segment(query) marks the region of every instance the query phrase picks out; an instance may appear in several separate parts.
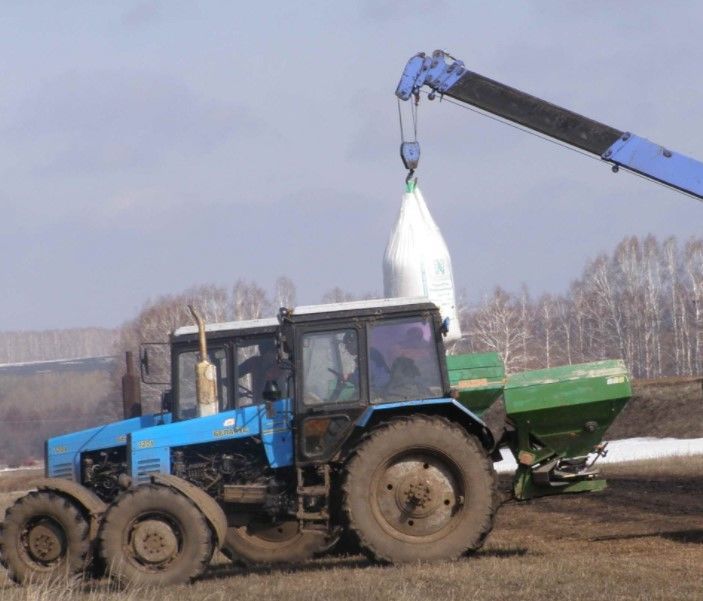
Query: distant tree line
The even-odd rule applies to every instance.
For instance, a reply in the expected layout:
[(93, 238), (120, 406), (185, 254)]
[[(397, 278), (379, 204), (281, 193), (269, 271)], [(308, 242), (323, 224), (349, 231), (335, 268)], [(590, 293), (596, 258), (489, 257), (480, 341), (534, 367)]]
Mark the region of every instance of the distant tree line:
[[(610, 358), (623, 358), (635, 378), (703, 374), (703, 239), (691, 239), (680, 246), (673, 237), (661, 242), (652, 236), (624, 238), (610, 254), (602, 254), (590, 261), (564, 294), (545, 294), (533, 299), (526, 285), (514, 293), (498, 287), (475, 307), (459, 300), (464, 338), (450, 345), (450, 352), (494, 351), (501, 354), (509, 372)], [(245, 320), (275, 315), (280, 306), (296, 306), (296, 287), (289, 278), (280, 276), (270, 292), (252, 281), (238, 280), (230, 287), (204, 285), (148, 301), (134, 318), (115, 331), (88, 327), (78, 330), (0, 333), (0, 362), (12, 362), (116, 354), (138, 349), (141, 342), (168, 342), (169, 333), (179, 326), (193, 323), (186, 305), (195, 304), (207, 322)], [(120, 418), (121, 410), (119, 383), (123, 368), (120, 362), (114, 374), (46, 374), (33, 377), (4, 377), (0, 382), (0, 463), (41, 455), (44, 438)], [(327, 291), (320, 300), (324, 303), (379, 297), (373, 293), (356, 295), (338, 286)], [(144, 411), (156, 411), (163, 386), (143, 386)], [(167, 379), (169, 358), (167, 353), (153, 366)]]
[(99, 328), (90, 327), (59, 330), (0, 332), (0, 363), (11, 363), (85, 357), (107, 356), (113, 353), (117, 338), (115, 329)]
[(559, 295), (547, 294), (533, 299), (525, 285), (519, 292), (508, 292), (498, 287), (476, 307), (463, 307), (461, 314), (465, 339), (456, 348), (465, 351), (495, 351), (501, 353), (509, 372), (610, 358), (623, 358), (634, 377), (649, 378), (672, 375), (703, 374), (703, 239), (690, 239), (681, 247), (673, 237), (661, 242), (651, 235), (643, 238), (629, 237), (622, 240), (611, 254), (602, 254), (587, 263), (580, 277), (572, 282), (567, 292)]
[(43, 444), (46, 439), (60, 434), (102, 424), (120, 418), (120, 393), (111, 374), (104, 371), (90, 372), (76, 372), (42, 373), (18, 376), (3, 375), (0, 379), (0, 464), (19, 465), (30, 458), (41, 459), (43, 455)]

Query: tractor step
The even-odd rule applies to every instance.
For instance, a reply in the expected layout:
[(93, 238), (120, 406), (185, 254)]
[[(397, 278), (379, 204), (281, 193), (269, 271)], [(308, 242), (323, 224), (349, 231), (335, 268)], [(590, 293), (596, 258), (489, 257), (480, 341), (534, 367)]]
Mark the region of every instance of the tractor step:
[(329, 525), (329, 509), (330, 471), (329, 465), (316, 467), (313, 471), (309, 468), (297, 468), (298, 482), (297, 486), (298, 502), (296, 517), (300, 520), (302, 529), (326, 529)]
[(296, 489), (298, 494), (306, 497), (326, 497), (328, 493), (328, 488), (324, 485), (318, 485), (316, 486), (300, 486)]

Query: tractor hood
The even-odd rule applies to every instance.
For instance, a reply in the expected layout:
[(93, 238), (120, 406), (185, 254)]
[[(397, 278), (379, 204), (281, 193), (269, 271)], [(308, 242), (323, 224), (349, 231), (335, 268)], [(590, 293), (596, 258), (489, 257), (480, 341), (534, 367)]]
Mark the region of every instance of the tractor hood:
[(48, 439), (45, 444), (45, 468), (46, 476), (80, 481), (80, 458), (82, 452), (107, 449), (125, 446), (128, 434), (141, 429), (171, 422), (171, 413), (146, 415), (128, 419), (63, 435)]

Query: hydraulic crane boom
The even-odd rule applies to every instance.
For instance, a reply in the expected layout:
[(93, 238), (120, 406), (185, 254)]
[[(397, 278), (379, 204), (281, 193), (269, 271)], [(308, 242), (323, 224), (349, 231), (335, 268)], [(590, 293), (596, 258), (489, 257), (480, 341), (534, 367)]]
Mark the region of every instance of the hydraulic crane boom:
[[(613, 171), (624, 168), (703, 200), (703, 163), (670, 150), (634, 134), (616, 129), (550, 103), (521, 91), (467, 70), (462, 62), (454, 59), (440, 49), (430, 57), (421, 52), (409, 60), (396, 90), (396, 95), (402, 100), (408, 100), (424, 86), (430, 87), (429, 98), (438, 93), (518, 124), (592, 154), (613, 165)], [(415, 166), (419, 157), (419, 148), (416, 143), (400, 149), (405, 162)]]

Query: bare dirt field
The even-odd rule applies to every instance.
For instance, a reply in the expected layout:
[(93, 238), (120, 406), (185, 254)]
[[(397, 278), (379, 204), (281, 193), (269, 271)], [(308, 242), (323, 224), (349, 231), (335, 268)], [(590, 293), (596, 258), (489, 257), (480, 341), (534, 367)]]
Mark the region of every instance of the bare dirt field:
[[(497, 601), (506, 599), (525, 601), (565, 600), (574, 601), (677, 600), (700, 601), (703, 597), (703, 456), (650, 463), (634, 463), (606, 466), (610, 485), (605, 492), (538, 499), (521, 503), (509, 501), (501, 507), (494, 530), (483, 550), (461, 561), (388, 567), (371, 564), (361, 556), (330, 556), (285, 569), (246, 569), (218, 561), (201, 580), (192, 585), (158, 590), (115, 590), (108, 580), (43, 589), (38, 587), (18, 588), (0, 574), (0, 597), (3, 601), (136, 600), (173, 601), (246, 600), (301, 600), (370, 601), (392, 599), (411, 601), (424, 599)], [(3, 505), (10, 503), (10, 494), (0, 492)], [(504, 491), (510, 486), (508, 478), (501, 482)]]
[(703, 437), (703, 378), (670, 377), (656, 380), (633, 380), (633, 396), (608, 431), (606, 438), (610, 440), (645, 436), (662, 437), (691, 438)]

